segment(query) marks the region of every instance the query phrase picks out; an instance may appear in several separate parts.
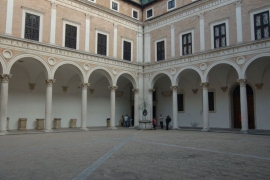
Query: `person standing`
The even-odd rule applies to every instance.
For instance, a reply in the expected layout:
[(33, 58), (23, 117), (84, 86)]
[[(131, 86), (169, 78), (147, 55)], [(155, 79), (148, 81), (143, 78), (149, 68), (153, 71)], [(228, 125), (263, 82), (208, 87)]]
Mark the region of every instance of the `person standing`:
[(163, 117), (161, 113), (159, 118), (161, 129), (163, 129)]
[(127, 114), (124, 118), (124, 126), (127, 127), (128, 123), (127, 125), (128, 121), (128, 117)]
[(131, 119), (130, 116), (128, 116), (127, 127), (130, 127), (130, 123)]
[(122, 117), (120, 119), (120, 125), (123, 126), (124, 126), (124, 116), (122, 114)]
[(170, 116), (168, 115), (166, 119), (166, 130), (169, 130), (169, 124), (171, 120)]
[(152, 124), (155, 131), (156, 129), (156, 122), (157, 124), (155, 116), (152, 121)]

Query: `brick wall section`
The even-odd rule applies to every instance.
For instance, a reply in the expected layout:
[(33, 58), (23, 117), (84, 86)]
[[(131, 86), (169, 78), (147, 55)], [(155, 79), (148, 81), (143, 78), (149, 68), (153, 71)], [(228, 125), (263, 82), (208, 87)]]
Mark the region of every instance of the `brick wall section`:
[(13, 36), (21, 38), (22, 26), (22, 7), (26, 7), (33, 10), (44, 13), (43, 16), (43, 42), (48, 43), (49, 43), (50, 35), (50, 24), (51, 10), (51, 6), (49, 2), (47, 1), (43, 1), (39, 0), (35, 1), (31, 0), (16, 0), (14, 1), (13, 20)]
[(126, 39), (134, 41), (133, 42), (133, 62), (136, 62), (137, 60), (137, 34), (136, 32), (129, 29), (127, 29), (119, 25), (118, 26), (118, 41), (117, 39), (118, 48), (117, 57), (121, 59), (123, 58), (123, 53), (122, 46), (123, 48), (122, 42), (122, 38), (126, 38)]
[(6, 20), (7, 4), (7, 0), (1, 0), (0, 3), (0, 18), (1, 16), (0, 21), (0, 32), (1, 34), (5, 34)]
[(250, 12), (255, 11), (268, 7), (269, 10), (270, 8), (270, 1), (268, 0), (255, 0), (257, 1), (249, 0), (244, 0), (242, 4), (242, 15), (243, 33), (243, 42), (247, 42), (251, 41), (251, 37), (250, 24)]
[(171, 26), (166, 26), (159, 29), (155, 30), (151, 32), (151, 62), (155, 62), (156, 60), (155, 41), (161, 39), (166, 38), (166, 57), (164, 58), (170, 58), (171, 56), (171, 33), (170, 35), (171, 30)]

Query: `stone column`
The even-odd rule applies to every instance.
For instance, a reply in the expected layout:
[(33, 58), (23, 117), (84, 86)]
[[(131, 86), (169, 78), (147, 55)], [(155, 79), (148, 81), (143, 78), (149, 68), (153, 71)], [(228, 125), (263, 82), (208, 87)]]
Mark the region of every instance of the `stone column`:
[(153, 107), (153, 94), (152, 93), (156, 90), (152, 88), (152, 89), (147, 90), (149, 91), (149, 95), (147, 96), (149, 96), (149, 100), (150, 108), (151, 112), (149, 112), (150, 118), (151, 121), (153, 118), (153, 113), (152, 115), (153, 111), (152, 109)]
[(118, 36), (117, 38), (118, 34), (118, 29), (117, 28), (118, 24), (114, 23), (114, 46), (113, 57), (117, 58), (117, 49), (118, 51), (117, 46), (117, 40)]
[(201, 85), (203, 88), (203, 127), (202, 131), (208, 131), (209, 129), (209, 106), (208, 95), (208, 91), (209, 83), (207, 82), (202, 83)]
[(0, 133), (9, 133), (6, 130), (7, 114), (8, 97), (8, 85), (9, 79), (13, 76), (10, 74), (2, 74), (0, 75), (1, 81), (1, 97), (0, 95), (1, 103), (0, 115), (1, 117), (1, 126)]
[(88, 52), (89, 52), (90, 44), (90, 14), (85, 14), (86, 18), (86, 24), (85, 39), (85, 51)]
[(238, 0), (236, 3), (236, 17), (237, 33), (237, 43), (241, 43), (243, 42), (242, 27), (242, 17), (241, 8), (242, 0)]
[(202, 14), (199, 14), (200, 22), (200, 50), (203, 51), (205, 50), (205, 41), (204, 36), (205, 38), (204, 27), (204, 13), (200, 13)]
[(52, 117), (51, 119), (52, 105), (52, 90), (53, 84), (55, 81), (55, 79), (47, 79), (46, 81), (45, 79), (46, 86), (47, 84), (46, 95), (46, 99), (45, 116), (45, 132), (52, 132), (51, 125)]
[(248, 129), (248, 111), (247, 98), (246, 87), (247, 79), (238, 79), (238, 83), (240, 84), (240, 96), (241, 112), (241, 120), (242, 130), (240, 130), (244, 133), (247, 133)]
[(139, 102), (138, 104), (139, 98), (139, 89), (135, 89), (135, 88), (131, 90), (134, 92), (134, 127), (139, 127)]
[(142, 28), (143, 27), (139, 26), (139, 29), (137, 33), (137, 62), (143, 62), (143, 41)]
[(54, 44), (53, 45), (55, 44), (56, 30), (56, 7), (57, 5), (55, 1), (51, 1), (51, 22), (50, 37), (50, 44)]
[(171, 57), (175, 57), (175, 28), (174, 24), (171, 24)]
[(115, 92), (118, 87), (116, 86), (110, 86), (108, 87), (111, 91), (111, 114), (110, 121), (111, 125), (110, 129), (117, 129), (115, 126)]
[(172, 111), (173, 117), (172, 115), (173, 121), (173, 129), (179, 129), (178, 124), (178, 109), (177, 100), (177, 96), (178, 86), (172, 86), (170, 87), (172, 90)]
[(90, 85), (90, 83), (81, 83), (81, 85), (80, 85), (82, 88), (82, 100), (81, 115), (81, 130), (86, 131), (88, 131), (87, 126), (86, 128), (87, 114), (87, 90)]
[(6, 26), (5, 33), (9, 35), (12, 35), (12, 28), (13, 18), (13, 14), (14, 0), (7, 0), (7, 6), (6, 21)]

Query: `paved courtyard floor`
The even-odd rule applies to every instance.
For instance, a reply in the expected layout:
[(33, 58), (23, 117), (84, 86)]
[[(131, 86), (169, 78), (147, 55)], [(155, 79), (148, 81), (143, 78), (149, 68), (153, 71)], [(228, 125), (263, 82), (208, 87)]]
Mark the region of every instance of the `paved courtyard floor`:
[(168, 131), (162, 130), (140, 130), (119, 128), (119, 130), (104, 130), (84, 132), (73, 132), (13, 135), (0, 136), (0, 179), (31, 179), (35, 180), (50, 179), (72, 179), (76, 180), (83, 179), (152, 179), (157, 180), (162, 179), (166, 180), (171, 179), (251, 179), (253, 180), (270, 179), (270, 136), (226, 133), (221, 133), (190, 131), (172, 130)]

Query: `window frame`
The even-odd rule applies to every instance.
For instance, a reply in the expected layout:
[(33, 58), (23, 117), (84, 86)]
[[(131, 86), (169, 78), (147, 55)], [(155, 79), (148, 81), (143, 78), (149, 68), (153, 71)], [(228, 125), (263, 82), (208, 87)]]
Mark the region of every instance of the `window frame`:
[[(177, 111), (180, 113), (185, 113), (185, 93), (183, 92), (178, 92), (177, 95)], [(183, 111), (179, 111), (178, 100), (178, 95), (179, 95), (182, 94), (183, 96)]]
[[(139, 11), (133, 8), (132, 7), (131, 16), (133, 18), (139, 20), (139, 15)], [(133, 13), (134, 11), (137, 12), (137, 16), (138, 16), (137, 18), (133, 17)]]
[[(178, 1), (174, 0), (168, 0), (167, 3), (167, 11), (168, 11), (172, 10), (176, 8), (176, 2)], [(169, 2), (172, 2), (170, 1), (174, 1), (174, 7), (173, 8), (169, 8)]]
[(183, 56), (183, 52), (182, 51), (183, 47), (182, 36), (187, 34), (191, 33), (192, 39), (192, 53), (191, 54), (187, 54), (187, 55), (191, 55), (195, 53), (194, 44), (194, 38), (195, 40), (194, 33), (194, 29), (189, 30), (185, 31), (184, 31), (179, 34), (180, 44), (180, 56)]
[[(209, 113), (216, 113), (216, 91), (213, 89), (209, 89), (208, 92), (208, 109)], [(212, 111), (209, 110), (209, 104), (210, 106), (209, 99), (209, 93), (212, 92), (213, 94), (213, 99), (214, 97), (213, 101), (214, 105), (214, 110)]]
[[(155, 60), (156, 62), (161, 61), (163, 61), (167, 59), (167, 53), (166, 49), (167, 47), (167, 43), (166, 38), (160, 38), (162, 39), (155, 40)], [(161, 42), (164, 41), (164, 59), (162, 60), (157, 60), (157, 43)]]
[[(154, 8), (150, 8), (146, 10), (146, 19), (150, 19), (150, 18), (154, 17)], [(148, 17), (147, 16), (147, 12), (150, 10), (152, 10), (152, 16)]]
[[(64, 48), (68, 48), (70, 47), (65, 47), (65, 43), (66, 31), (66, 24), (77, 27), (77, 31), (76, 44), (76, 50), (79, 50), (79, 44), (80, 40), (79, 42), (80, 32), (80, 23), (75, 22), (65, 19), (63, 19), (63, 32), (62, 41), (62, 45)], [(72, 49), (74, 48), (69, 48)]]
[[(120, 7), (120, 3), (114, 0), (110, 0), (110, 9), (114, 11), (119, 12)], [(112, 5), (114, 4), (112, 3), (116, 3), (117, 5), (117, 10), (113, 9)]]
[(104, 31), (98, 30), (96, 30), (95, 33), (95, 53), (98, 54), (97, 52), (98, 48), (98, 34), (102, 34), (107, 36), (106, 55), (104, 56), (109, 56), (109, 33)]
[[(133, 62), (133, 40), (126, 38), (122, 37), (122, 59), (125, 61)], [(128, 60), (124, 60), (124, 41), (131, 43), (131, 57), (130, 61)]]
[[(220, 24), (213, 26), (213, 30), (214, 32), (215, 30), (214, 31), (215, 27), (218, 27), (216, 26), (221, 27), (223, 25), (225, 25), (225, 35), (221, 35), (221, 32), (218, 33), (220, 33), (218, 37), (219, 41), (221, 40), (219, 39), (223, 37), (221, 36), (225, 36), (225, 43), (226, 43), (224, 47), (219, 46), (221, 47), (216, 47), (216, 40), (215, 42), (216, 39), (215, 32), (213, 33), (214, 35), (214, 49), (216, 49), (223, 48), (227, 46), (227, 36), (226, 25), (227, 24), (224, 23)], [(220, 27), (219, 29), (220, 32)]]
[[(39, 32), (39, 40), (36, 42), (42, 42), (43, 38), (43, 19), (44, 13), (39, 11), (34, 10), (30, 8), (24, 7), (22, 7), (22, 21), (21, 38), (24, 39), (25, 39), (25, 23), (26, 13), (32, 14), (40, 17)], [(27, 39), (26, 40), (34, 41), (36, 40)]]
[[(250, 30), (251, 34), (251, 41), (256, 41), (255, 38), (255, 28), (254, 23), (255, 25), (254, 16), (256, 14), (261, 13), (267, 11), (269, 12), (269, 22), (270, 20), (270, 7), (268, 6), (269, 7), (261, 8), (260, 9), (250, 12), (250, 26), (251, 32)], [(263, 39), (265, 39), (264, 37)]]
[(211, 33), (211, 49), (215, 49), (214, 42), (214, 26), (224, 24), (225, 22), (226, 34), (226, 46), (224, 47), (220, 47), (216, 49), (224, 48), (230, 46), (229, 36), (230, 38), (229, 31), (229, 19), (227, 19), (229, 18), (217, 21), (210, 23)]

